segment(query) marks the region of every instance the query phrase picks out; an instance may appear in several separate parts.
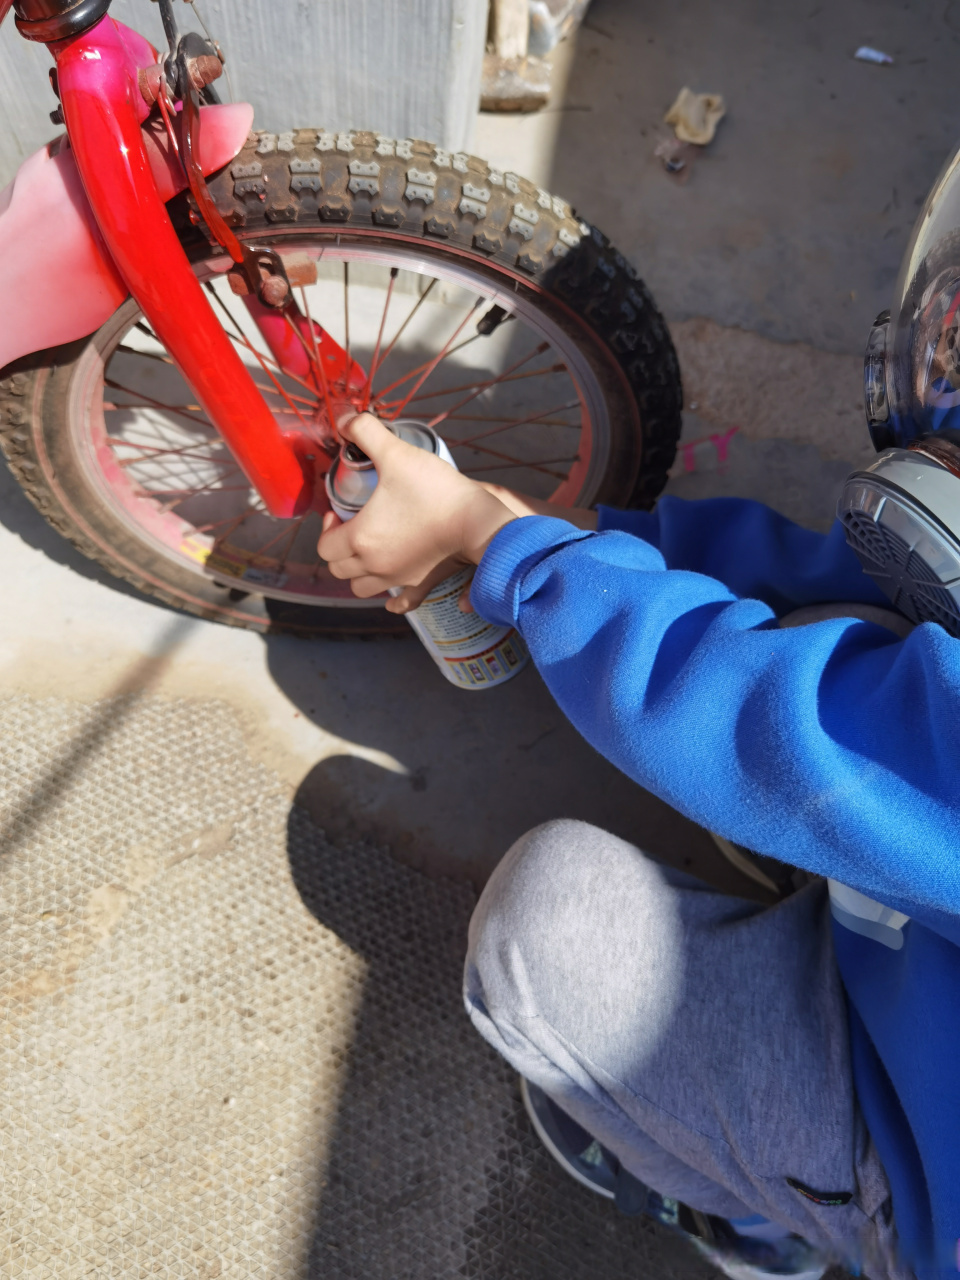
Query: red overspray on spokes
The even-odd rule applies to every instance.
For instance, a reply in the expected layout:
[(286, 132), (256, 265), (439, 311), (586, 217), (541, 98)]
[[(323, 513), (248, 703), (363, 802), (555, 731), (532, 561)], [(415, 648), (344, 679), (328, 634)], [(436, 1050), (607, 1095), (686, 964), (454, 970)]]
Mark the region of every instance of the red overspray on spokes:
[(251, 295), (245, 295), (244, 303), (282, 371), (319, 396), (319, 403), (313, 417), (319, 442), (330, 451), (339, 447), (336, 433), (338, 425), (364, 408), (364, 392), (368, 382), (366, 372), (322, 326), (301, 311), (294, 300), (282, 308), (268, 307)]

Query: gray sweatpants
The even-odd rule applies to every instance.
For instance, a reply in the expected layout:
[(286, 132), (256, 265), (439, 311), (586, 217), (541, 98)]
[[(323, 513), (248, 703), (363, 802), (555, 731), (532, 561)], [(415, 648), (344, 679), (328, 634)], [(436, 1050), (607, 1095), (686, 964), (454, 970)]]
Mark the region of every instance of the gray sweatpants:
[[(631, 844), (584, 823), (562, 819), (534, 829), (513, 845), (487, 884), (471, 922), (464, 997), (471, 1020), (486, 1040), (617, 1156), (629, 1171), (656, 1190), (709, 1214), (738, 1218), (758, 1213), (792, 1229), (840, 1261), (860, 1261), (871, 1280), (910, 1276), (895, 1260), (887, 1178), (860, 1115), (853, 1088), (844, 997), (833, 952), (825, 887), (813, 883), (773, 908), (719, 894), (697, 879), (654, 862)], [(817, 1204), (790, 1184), (789, 1178), (818, 1193), (851, 1193), (846, 1204)]]

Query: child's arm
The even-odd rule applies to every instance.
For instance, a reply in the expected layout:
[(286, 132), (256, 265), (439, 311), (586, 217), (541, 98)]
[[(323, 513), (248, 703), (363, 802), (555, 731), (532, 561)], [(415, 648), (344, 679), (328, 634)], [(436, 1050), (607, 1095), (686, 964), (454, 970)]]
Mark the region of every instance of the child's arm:
[(769, 608), (758, 600), (738, 599), (716, 579), (681, 570), (668, 571), (654, 545), (623, 533), (587, 534), (559, 520), (536, 517), (506, 523), (485, 550), (471, 594), (482, 617), (519, 626), (543, 678), (566, 715), (592, 744), (629, 776), (699, 822), (747, 846), (841, 881), (942, 928), (941, 911), (960, 916), (960, 643), (934, 625), (921, 626), (904, 642), (872, 624), (842, 618), (788, 631), (778, 629)]
[(714, 577), (740, 596), (752, 596), (769, 604), (780, 616), (803, 605), (839, 601), (866, 603), (889, 608), (889, 601), (865, 573), (846, 542), (841, 525), (835, 524), (827, 536), (805, 529), (760, 503), (735, 497), (686, 501), (669, 496), (661, 498), (653, 512), (600, 507), (596, 510), (563, 509), (495, 485), (482, 486), (518, 515), (548, 515), (563, 519), (582, 529), (622, 530), (651, 544), (661, 552), (667, 568), (689, 570)]
[(644, 539), (660, 551), (668, 568), (689, 570), (716, 578), (740, 596), (751, 596), (770, 604), (779, 615), (806, 604), (846, 601), (890, 607), (888, 599), (865, 573), (846, 542), (842, 526), (835, 522), (827, 535), (805, 529), (761, 503), (741, 498), (721, 498), (687, 501), (669, 496), (661, 498), (653, 512), (625, 511), (599, 507), (599, 531), (622, 530)]

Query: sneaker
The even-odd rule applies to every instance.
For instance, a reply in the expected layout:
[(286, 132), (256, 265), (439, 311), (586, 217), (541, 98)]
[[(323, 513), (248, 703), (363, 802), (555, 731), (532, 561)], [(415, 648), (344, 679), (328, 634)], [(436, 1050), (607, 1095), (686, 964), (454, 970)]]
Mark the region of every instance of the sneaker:
[(522, 1101), (537, 1135), (555, 1161), (579, 1183), (614, 1203), (627, 1215), (643, 1213), (691, 1240), (701, 1254), (732, 1280), (767, 1280), (771, 1277), (788, 1277), (792, 1280), (821, 1280), (830, 1263), (808, 1242), (758, 1215), (733, 1221), (703, 1213), (652, 1190), (622, 1167), (617, 1157), (563, 1111), (542, 1089), (520, 1076)]
[(772, 1240), (740, 1235), (728, 1220), (711, 1217), (709, 1221), (714, 1234), (712, 1240), (691, 1234), (690, 1238), (699, 1253), (731, 1280), (769, 1280), (772, 1276), (792, 1280), (821, 1280), (830, 1263), (821, 1253), (801, 1237), (788, 1233)]
[(710, 835), (717, 849), (730, 864), (739, 872), (774, 896), (778, 900), (783, 900), (818, 878), (812, 874), (786, 864), (771, 856), (759, 854), (729, 840), (710, 830)]
[(608, 1199), (614, 1200), (619, 1161), (550, 1099), (541, 1089), (524, 1078), (520, 1078), (522, 1100), (533, 1127), (544, 1146), (557, 1163), (580, 1184)]
[(571, 1118), (537, 1086), (520, 1076), (522, 1098), (528, 1115), (542, 1143), (560, 1166), (577, 1181), (603, 1197), (614, 1201), (620, 1211), (629, 1216), (644, 1213), (669, 1227), (693, 1232), (700, 1217), (706, 1224), (706, 1218), (676, 1201), (662, 1196), (635, 1177), (620, 1164), (618, 1158)]

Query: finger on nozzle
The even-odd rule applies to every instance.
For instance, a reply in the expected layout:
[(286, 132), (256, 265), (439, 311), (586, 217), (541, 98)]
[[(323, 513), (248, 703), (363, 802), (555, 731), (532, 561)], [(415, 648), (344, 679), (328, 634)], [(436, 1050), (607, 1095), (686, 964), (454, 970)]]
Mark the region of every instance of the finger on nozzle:
[(374, 415), (365, 411), (350, 418), (338, 427), (338, 434), (344, 442), (342, 453), (347, 461), (356, 465), (370, 461), (370, 455), (353, 439), (353, 432), (358, 423), (365, 425), (364, 420), (369, 420), (395, 434), (389, 424), (383, 422)]

